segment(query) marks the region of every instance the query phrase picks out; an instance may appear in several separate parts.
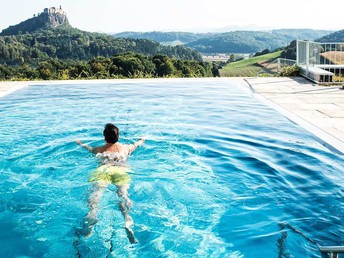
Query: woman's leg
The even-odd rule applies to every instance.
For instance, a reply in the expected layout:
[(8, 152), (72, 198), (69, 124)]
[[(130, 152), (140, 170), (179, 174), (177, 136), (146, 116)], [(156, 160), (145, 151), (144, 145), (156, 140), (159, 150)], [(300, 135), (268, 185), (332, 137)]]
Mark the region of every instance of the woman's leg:
[(90, 210), (84, 220), (83, 229), (83, 234), (85, 237), (89, 236), (92, 232), (94, 225), (98, 222), (97, 215), (98, 205), (100, 201), (104, 191), (108, 185), (108, 183), (102, 180), (96, 182), (93, 186), (92, 192), (88, 200), (88, 206)]
[(125, 227), (127, 234), (130, 243), (136, 243), (137, 241), (134, 236), (134, 232), (132, 229), (133, 223), (134, 225), (133, 220), (131, 216), (129, 214), (130, 209), (132, 206), (132, 202), (129, 197), (128, 191), (131, 185), (127, 184), (122, 186), (118, 186), (117, 193), (120, 199), (119, 206), (120, 211), (121, 211), (125, 221)]

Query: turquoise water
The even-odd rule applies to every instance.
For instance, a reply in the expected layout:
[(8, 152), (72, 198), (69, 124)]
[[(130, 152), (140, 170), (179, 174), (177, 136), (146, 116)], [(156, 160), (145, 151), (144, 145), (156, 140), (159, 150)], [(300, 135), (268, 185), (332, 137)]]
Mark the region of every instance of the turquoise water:
[[(249, 92), (231, 80), (189, 80), (171, 81), (167, 80), (94, 84), (30, 86), (0, 99), (0, 252), (3, 257), (321, 257), (317, 245), (344, 245), (344, 190), (344, 158), (325, 148), (310, 134), (258, 100)], [(134, 205), (130, 212), (135, 224), (133, 229), (139, 244), (130, 244), (125, 232), (123, 218), (119, 210), (115, 186), (108, 187), (102, 198), (98, 215), (99, 221), (88, 239), (76, 233), (88, 211), (87, 202), (92, 187), (88, 181), (91, 171), (99, 165), (94, 156), (74, 143), (78, 138), (93, 146), (103, 145), (102, 132), (104, 123), (114, 122), (121, 130), (121, 142), (130, 143), (144, 135), (148, 140), (128, 159), (133, 171), (130, 195)]]

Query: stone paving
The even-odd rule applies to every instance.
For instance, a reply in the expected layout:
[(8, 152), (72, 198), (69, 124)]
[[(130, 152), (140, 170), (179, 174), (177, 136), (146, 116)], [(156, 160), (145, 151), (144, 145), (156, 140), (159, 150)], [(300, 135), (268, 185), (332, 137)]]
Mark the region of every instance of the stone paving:
[(263, 77), (261, 78), (246, 78), (245, 80), (254, 91), (256, 93), (260, 95), (282, 113), (295, 122), (304, 127), (323, 141), (324, 145), (331, 147), (344, 155), (344, 91), (342, 86), (319, 86), (303, 78), (298, 77), (292, 78), (271, 78)]
[(29, 83), (27, 82), (0, 82), (0, 97), (2, 97), (15, 91), (21, 88), (26, 86)]

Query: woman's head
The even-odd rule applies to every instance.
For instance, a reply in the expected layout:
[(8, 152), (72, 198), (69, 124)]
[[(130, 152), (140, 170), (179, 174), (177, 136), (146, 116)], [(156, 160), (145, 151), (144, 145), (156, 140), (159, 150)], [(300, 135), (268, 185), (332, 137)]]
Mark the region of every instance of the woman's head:
[(119, 129), (114, 125), (110, 123), (109, 123), (107, 124), (106, 124), (104, 129), (103, 134), (107, 143), (116, 143), (118, 141), (119, 137)]

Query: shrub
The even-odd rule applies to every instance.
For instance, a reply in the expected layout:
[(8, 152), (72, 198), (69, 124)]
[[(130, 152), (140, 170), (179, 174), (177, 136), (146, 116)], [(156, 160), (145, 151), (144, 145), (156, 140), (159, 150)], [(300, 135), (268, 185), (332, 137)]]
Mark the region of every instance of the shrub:
[(299, 74), (299, 69), (297, 65), (292, 65), (294, 66), (285, 66), (281, 68), (281, 71), (279, 75), (283, 77), (296, 76), (300, 75)]

